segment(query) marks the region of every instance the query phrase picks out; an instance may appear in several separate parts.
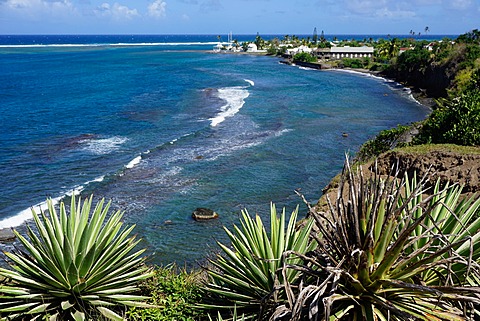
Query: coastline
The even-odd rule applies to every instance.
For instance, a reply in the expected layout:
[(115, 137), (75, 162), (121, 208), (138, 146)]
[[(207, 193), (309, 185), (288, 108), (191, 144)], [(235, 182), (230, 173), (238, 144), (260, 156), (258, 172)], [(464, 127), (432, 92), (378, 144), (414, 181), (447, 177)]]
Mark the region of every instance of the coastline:
[[(127, 169), (130, 169), (134, 167), (135, 167), (135, 165), (139, 163), (141, 156), (136, 155), (135, 154), (133, 158), (128, 159), (125, 163), (121, 164)], [(244, 55), (244, 57), (249, 56), (268, 56), (264, 53), (247, 52), (243, 52), (239, 53), (232, 53), (233, 55), (237, 54)], [(23, 214), (28, 215), (28, 218), (31, 214), (31, 212), (30, 207), (26, 207), (20, 214), (22, 214), (20, 217), (23, 220), (24, 217)], [(275, 61), (282, 60), (275, 56), (270, 56), (278, 59), (273, 60)], [(314, 197), (318, 197), (318, 188), (317, 190), (316, 188), (317, 192), (314, 192), (316, 196)], [(10, 230), (10, 227), (5, 227), (5, 230), (8, 231)], [(88, 182), (81, 185), (83, 189), (83, 186), (88, 184)], [(344, 71), (340, 69), (336, 69), (334, 70), (342, 71)], [(19, 226), (18, 224), (14, 224), (15, 226)], [(286, 72), (289, 73), (288, 69)], [(362, 81), (361, 79), (358, 80)], [(104, 140), (106, 139), (101, 139)]]
[(435, 108), (436, 104), (435, 99), (426, 95), (425, 93), (418, 89), (403, 83), (397, 81), (397, 80), (389, 78), (384, 75), (378, 71), (371, 71), (367, 69), (363, 69), (359, 68), (358, 69), (350, 68), (333, 68), (329, 69), (323, 69), (329, 71), (335, 71), (353, 73), (374, 77), (382, 79), (386, 81), (390, 81), (395, 82), (410, 90), (413, 98), (420, 104), (432, 110)]
[(330, 65), (322, 63), (297, 62), (293, 63), (287, 60), (280, 60), (280, 63), (289, 65), (294, 66), (301, 66), (306, 68), (310, 68), (316, 70), (328, 71), (335, 72), (335, 71), (355, 74), (372, 77), (383, 80), (389, 82), (393, 82), (409, 90), (413, 100), (414, 100), (419, 104), (431, 110), (435, 109), (436, 105), (437, 105), (435, 99), (426, 95), (425, 91), (409, 85), (388, 77), (379, 71), (372, 71), (367, 69), (361, 68), (332, 68)]

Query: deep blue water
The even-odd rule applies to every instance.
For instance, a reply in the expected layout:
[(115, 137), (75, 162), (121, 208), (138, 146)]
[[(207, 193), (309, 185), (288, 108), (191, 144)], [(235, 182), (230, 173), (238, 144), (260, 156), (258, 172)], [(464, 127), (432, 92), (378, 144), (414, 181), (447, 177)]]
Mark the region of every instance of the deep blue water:
[[(5, 36), (1, 36), (0, 59), (0, 173), (2, 189), (0, 200), (0, 227), (20, 226), (30, 217), (29, 207), (43, 203), (48, 196), (58, 200), (73, 191), (111, 199), (114, 207), (125, 211), (124, 221), (137, 224), (136, 233), (143, 238), (153, 263), (182, 262), (192, 263), (203, 258), (215, 248), (214, 240), (226, 240), (222, 227), (237, 223), (240, 211), (245, 208), (267, 218), (271, 201), (291, 212), (299, 203), (301, 214), (307, 210), (293, 190), (298, 189), (313, 203), (318, 199), (324, 186), (341, 169), (345, 152), (355, 152), (361, 144), (381, 130), (423, 119), (429, 111), (414, 101), (408, 91), (397, 84), (377, 78), (337, 71), (316, 71), (280, 64), (277, 58), (247, 55), (215, 54), (200, 49), (211, 49), (217, 36), (186, 36), (170, 37), (166, 46), (164, 41), (141, 39), (133, 45), (112, 46), (108, 44), (128, 43), (129, 36), (81, 36), (74, 46), (20, 46), (16, 37), (5, 46)], [(209, 207), (220, 213), (220, 219), (205, 223), (194, 222), (190, 216), (195, 207)]]

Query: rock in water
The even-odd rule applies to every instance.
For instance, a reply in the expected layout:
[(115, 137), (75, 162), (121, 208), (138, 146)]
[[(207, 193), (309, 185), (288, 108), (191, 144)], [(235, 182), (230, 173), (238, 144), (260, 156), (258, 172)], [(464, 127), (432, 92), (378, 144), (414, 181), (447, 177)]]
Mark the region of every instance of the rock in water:
[(206, 208), (197, 208), (192, 214), (192, 218), (197, 221), (209, 220), (218, 218), (219, 216), (217, 213), (210, 209)]
[(5, 229), (0, 229), (0, 242), (6, 242), (13, 241), (16, 237), (17, 236), (13, 233), (12, 229), (8, 228), (3, 228)]

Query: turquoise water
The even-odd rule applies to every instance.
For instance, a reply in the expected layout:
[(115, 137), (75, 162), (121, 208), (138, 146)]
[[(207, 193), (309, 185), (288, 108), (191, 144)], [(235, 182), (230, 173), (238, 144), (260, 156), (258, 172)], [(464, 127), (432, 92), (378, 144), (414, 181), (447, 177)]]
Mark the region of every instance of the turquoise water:
[[(412, 99), (410, 93), (397, 84), (378, 78), (336, 71), (316, 71), (280, 64), (278, 58), (246, 55), (216, 54), (204, 51), (212, 47), (209, 41), (187, 44), (174, 41), (169, 45), (128, 45), (36, 46), (0, 47), (0, 152), (2, 191), (0, 202), (0, 227), (18, 226), (21, 230), (30, 216), (29, 207), (42, 204), (47, 196), (58, 200), (74, 192), (112, 200), (114, 208), (124, 210), (126, 223), (137, 223), (136, 233), (143, 238), (153, 263), (177, 262), (191, 264), (215, 250), (214, 240), (226, 240), (222, 228), (237, 223), (240, 211), (245, 208), (252, 214), (268, 217), (270, 201), (291, 212), (299, 203), (301, 214), (307, 210), (293, 190), (299, 189), (309, 201), (315, 202), (330, 179), (341, 169), (345, 152), (355, 152), (361, 144), (381, 130), (423, 119), (429, 111)], [(194, 222), (190, 214), (197, 207), (209, 207), (220, 213), (220, 219), (208, 222)]]

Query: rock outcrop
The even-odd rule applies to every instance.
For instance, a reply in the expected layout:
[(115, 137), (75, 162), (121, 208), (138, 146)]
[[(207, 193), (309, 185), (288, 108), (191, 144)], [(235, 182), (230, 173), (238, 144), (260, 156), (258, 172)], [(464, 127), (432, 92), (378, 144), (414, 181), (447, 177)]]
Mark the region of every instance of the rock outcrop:
[[(467, 197), (475, 193), (480, 194), (480, 147), (468, 147), (468, 150), (456, 150), (448, 145), (433, 145), (426, 147), (421, 151), (415, 151), (409, 148), (397, 149), (387, 152), (379, 156), (376, 160), (379, 175), (389, 175), (397, 169), (401, 177), (405, 172), (412, 178), (415, 172), (419, 179), (425, 175), (428, 177), (426, 187), (432, 186), (439, 180), (442, 185), (448, 183), (457, 183), (463, 186), (463, 194)], [(323, 190), (323, 194), (316, 206), (320, 210), (327, 210), (326, 194), (333, 202), (337, 195), (337, 191), (339, 176), (336, 176)], [(365, 177), (368, 177), (374, 173), (375, 167), (375, 161), (371, 161), (361, 166)]]
[(197, 221), (201, 221), (215, 219), (219, 217), (219, 216), (217, 213), (210, 209), (206, 208), (197, 208), (192, 214), (192, 218)]

